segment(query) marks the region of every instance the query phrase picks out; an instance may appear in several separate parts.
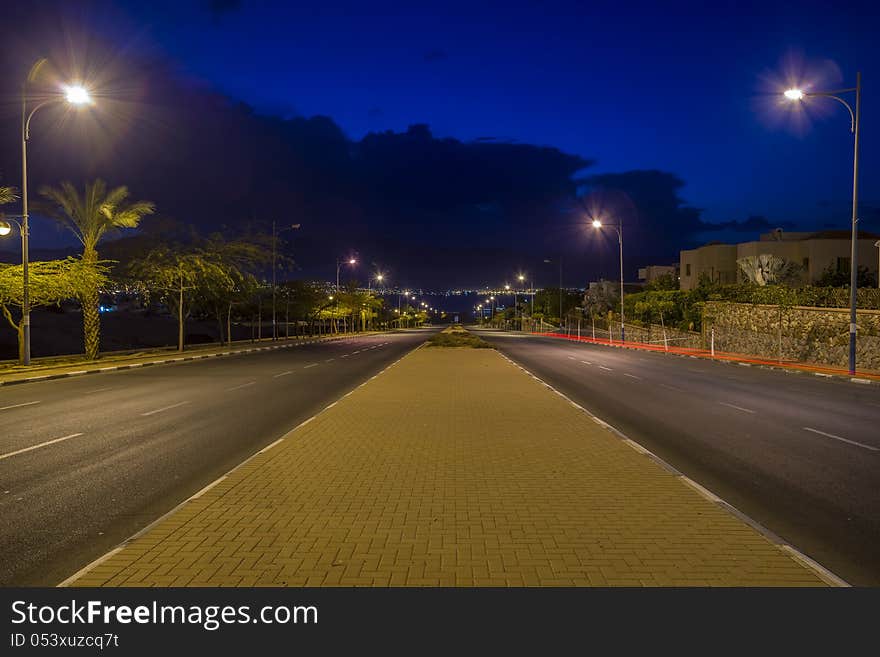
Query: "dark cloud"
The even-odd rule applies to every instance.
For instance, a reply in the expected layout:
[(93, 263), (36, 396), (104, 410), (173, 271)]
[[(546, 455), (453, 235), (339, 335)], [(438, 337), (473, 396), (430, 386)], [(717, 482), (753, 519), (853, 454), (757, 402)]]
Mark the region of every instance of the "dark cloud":
[(756, 234), (777, 228), (791, 229), (796, 226), (791, 222), (771, 222), (766, 217), (758, 215), (753, 215), (742, 221), (733, 220), (719, 223), (704, 223), (703, 231), (727, 231)]
[[(292, 221), (304, 224), (294, 240), (295, 256), (305, 276), (332, 278), (337, 255), (354, 249), (396, 271), (400, 282), (425, 285), (491, 283), (520, 269), (541, 272), (545, 255), (564, 253), (567, 280), (582, 282), (614, 268), (617, 247), (585, 228), (584, 203), (624, 222), (627, 248), (627, 268), (670, 260), (698, 234), (711, 228), (681, 196), (683, 180), (664, 171), (634, 171), (587, 176), (592, 160), (554, 148), (488, 136), (471, 141), (435, 136), (427, 125), (416, 124), (401, 132), (374, 132), (358, 140), (350, 139), (330, 116), (269, 116), (179, 75), (171, 64), (128, 52), (122, 58), (113, 42), (89, 42), (89, 55), (112, 63), (112, 75), (103, 79), (100, 100), (86, 111), (72, 114), (60, 107), (42, 109), (35, 125), (30, 158), (31, 189), (69, 179), (77, 185), (99, 175), (112, 184), (128, 184), (134, 197), (154, 200), (161, 215), (198, 226), (202, 230), (237, 230), (251, 222)], [(0, 132), (0, 184), (18, 184), (20, 122), (16, 83), (33, 60), (31, 53), (0, 39), (0, 48), (9, 73), (0, 79)], [(53, 61), (65, 61), (68, 44), (47, 28), (23, 34), (17, 43), (42, 44)], [(211, 3), (222, 12), (236, 9), (241, 3)], [(748, 230), (758, 225), (751, 219), (728, 226)]]
[(208, 0), (206, 4), (209, 11), (214, 19), (217, 20), (227, 14), (241, 9), (242, 5), (242, 0)]

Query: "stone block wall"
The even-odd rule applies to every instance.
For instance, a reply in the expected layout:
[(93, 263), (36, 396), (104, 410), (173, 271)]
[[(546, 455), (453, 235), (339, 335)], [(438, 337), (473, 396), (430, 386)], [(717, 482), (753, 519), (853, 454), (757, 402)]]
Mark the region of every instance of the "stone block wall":
[[(705, 302), (703, 312), (703, 344), (708, 345), (713, 328), (716, 350), (748, 354), (762, 358), (788, 360), (847, 368), (849, 348), (849, 308), (787, 307), (721, 302)], [(858, 310), (857, 368), (867, 370), (880, 370), (880, 310)]]

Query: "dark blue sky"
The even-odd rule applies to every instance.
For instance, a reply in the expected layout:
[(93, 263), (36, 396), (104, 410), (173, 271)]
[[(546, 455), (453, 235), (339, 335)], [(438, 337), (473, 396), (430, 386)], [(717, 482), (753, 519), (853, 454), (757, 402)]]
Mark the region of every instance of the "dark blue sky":
[[(13, 0), (0, 30), (0, 48), (17, 72), (47, 55), (62, 73), (95, 72), (101, 96), (93, 109), (76, 115), (40, 114), (30, 157), (34, 184), (102, 176), (156, 202), (161, 214), (208, 231), (290, 217), (302, 224), (296, 258), (303, 276), (333, 278), (337, 254), (354, 251), (418, 285), (495, 284), (516, 270), (549, 271), (543, 260), (563, 255), (570, 284), (616, 273), (616, 246), (611, 238), (586, 229), (580, 194), (608, 202), (607, 211), (627, 219), (627, 278), (641, 265), (675, 261), (679, 250), (710, 240), (745, 241), (772, 227), (849, 229), (852, 147), (847, 112), (831, 100), (813, 99), (794, 114), (778, 95), (792, 82), (817, 90), (853, 85), (857, 69), (864, 77), (861, 182), (863, 229), (880, 231), (880, 11), (874, 2), (569, 3), (565, 2), (307, 3), (238, 0), (122, 1)], [(0, 79), (0, 181), (18, 184), (18, 72)], [(35, 246), (58, 245), (65, 235), (36, 221)]]
[[(767, 73), (783, 81), (793, 70), (833, 86), (850, 86), (859, 67), (865, 79), (863, 145), (863, 199), (880, 206), (880, 46), (877, 2), (700, 2), (690, 3), (444, 2), (427, 9), (422, 3), (303, 3), (259, 1), (171, 2), (129, 3), (128, 15), (144, 44), (154, 43), (177, 60), (184, 71), (271, 114), (329, 114), (354, 140), (374, 130), (403, 130), (412, 123), (429, 123), (435, 135), (471, 139), (485, 135), (553, 146), (598, 161), (594, 172), (655, 168), (674, 172), (687, 182), (681, 195), (710, 221), (723, 221), (761, 214), (776, 222), (815, 225), (838, 221), (844, 228), (850, 189), (851, 143), (844, 109), (836, 106), (820, 108), (808, 125), (798, 128), (769, 112), (761, 96), (773, 87), (766, 82)], [(829, 76), (829, 61), (842, 77)]]

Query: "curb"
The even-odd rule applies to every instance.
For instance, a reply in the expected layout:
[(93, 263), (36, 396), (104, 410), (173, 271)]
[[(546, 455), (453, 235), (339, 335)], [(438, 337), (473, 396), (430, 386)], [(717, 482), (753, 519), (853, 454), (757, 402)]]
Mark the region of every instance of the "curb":
[(848, 583), (828, 569), (809, 557), (787, 542), (780, 536), (686, 475), (662, 458), (627, 436), (621, 431), (603, 420), (533, 373), (500, 351), (496, 350), (504, 359), (559, 396), (592, 419), (592, 420), (618, 437), (628, 446), (637, 452), (651, 459), (686, 485), (694, 490), (704, 498), (754, 529), (779, 549), (802, 565), (813, 571), (823, 582), (834, 587), (851, 587)]
[(588, 340), (580, 340), (560, 335), (538, 334), (525, 334), (534, 336), (562, 340), (570, 342), (637, 351), (646, 351), (667, 356), (674, 356), (682, 358), (690, 358), (730, 365), (735, 365), (780, 371), (790, 374), (802, 374), (815, 376), (860, 384), (880, 385), (880, 379), (874, 379), (858, 377), (854, 377), (848, 374), (840, 374), (810, 371), (794, 367), (787, 367), (783, 365), (775, 365), (771, 363), (754, 363), (722, 358), (713, 358), (700, 355), (695, 355), (684, 353), (675, 353), (643, 348), (624, 344), (595, 342)]
[(422, 347), (424, 343), (420, 343), (410, 350), (375, 374), (348, 391), (313, 415), (286, 432), (281, 437), (261, 448), (219, 477), (176, 505), (110, 550), (59, 583), (55, 588), (65, 588), (73, 586), (76, 581), (119, 552), (132, 542), (152, 529), (166, 519), (174, 515), (190, 502), (195, 501), (259, 455), (269, 451), (284, 441), (299, 429), (308, 424), (359, 389), (363, 387), (396, 365), (405, 358)]
[(335, 336), (294, 343), (218, 352), (188, 356), (181, 356), (160, 360), (125, 364), (54, 374), (49, 374), (14, 380), (0, 381), (0, 387), (51, 380), (55, 380), (64, 378), (144, 367), (205, 359), (281, 349), (285, 349), (324, 342), (346, 339), (353, 336)]

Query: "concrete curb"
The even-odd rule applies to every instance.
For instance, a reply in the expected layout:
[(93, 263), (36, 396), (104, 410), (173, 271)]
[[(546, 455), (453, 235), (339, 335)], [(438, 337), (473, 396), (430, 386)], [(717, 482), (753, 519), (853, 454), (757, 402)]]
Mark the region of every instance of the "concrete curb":
[(301, 342), (252, 348), (175, 357), (159, 360), (135, 363), (131, 363), (53, 374), (47, 374), (27, 378), (4, 381), (0, 380), (0, 387), (80, 376), (166, 364), (199, 360), (220, 357), (290, 348), (350, 338), (355, 336), (334, 336), (334, 337), (314, 339)]
[(593, 421), (613, 433), (631, 448), (654, 461), (704, 498), (713, 503), (754, 529), (782, 551), (813, 572), (828, 585), (836, 587), (850, 587), (848, 583), (828, 569), (801, 552), (775, 533), (698, 483), (680, 471), (672, 465), (637, 442), (631, 439), (618, 429), (601, 419), (557, 389), (505, 354), (496, 350), (497, 353), (510, 363), (590, 417)]

